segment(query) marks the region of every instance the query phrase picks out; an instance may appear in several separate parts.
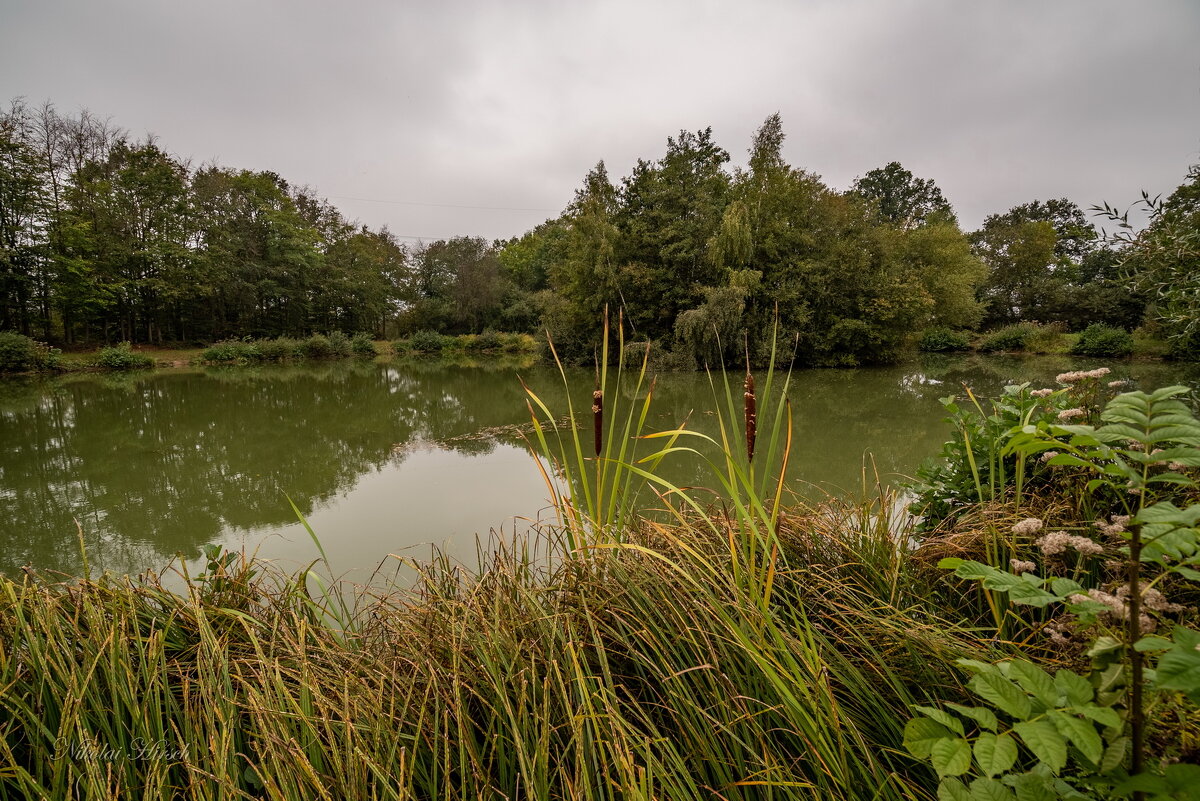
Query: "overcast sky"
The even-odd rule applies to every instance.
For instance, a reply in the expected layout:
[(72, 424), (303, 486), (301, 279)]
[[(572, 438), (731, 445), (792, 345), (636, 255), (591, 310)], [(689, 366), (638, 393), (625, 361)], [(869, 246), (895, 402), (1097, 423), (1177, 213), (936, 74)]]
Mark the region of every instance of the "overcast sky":
[(614, 178), (625, 175), (638, 157), (659, 158), (668, 135), (709, 126), (736, 163), (744, 163), (751, 134), (771, 112), (780, 111), (787, 135), (784, 157), (843, 189), (857, 176), (894, 160), (939, 184), (969, 230), (987, 215), (1030, 200), (1066, 196), (1085, 207), (1104, 200), (1119, 204), (1176, 187), (1200, 156), (1200, 2), (1193, 0), (1038, 2), (962, 2), (955, 0), (803, 2), (588, 2), (500, 0), (468, 2), (348, 2), (300, 0), (100, 1), (0, 0), (0, 99), (52, 100), (64, 113), (85, 107), (140, 136), (150, 131), (171, 153), (233, 167), (276, 171), (293, 183), (310, 185), (353, 218), (406, 237), (513, 236), (559, 213), (594, 162), (604, 158)]

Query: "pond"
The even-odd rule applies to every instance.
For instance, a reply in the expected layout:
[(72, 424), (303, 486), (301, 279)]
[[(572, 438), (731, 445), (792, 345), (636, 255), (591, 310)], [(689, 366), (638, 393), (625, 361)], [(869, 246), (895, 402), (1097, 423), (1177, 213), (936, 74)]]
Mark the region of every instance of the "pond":
[[(0, 380), (0, 572), (16, 573), (24, 565), (74, 574), (82, 570), (84, 553), (92, 569), (130, 573), (162, 569), (179, 556), (195, 567), (202, 546), (213, 543), (250, 551), (292, 570), (316, 558), (317, 549), (288, 504), (290, 496), (319, 536), (336, 572), (361, 582), (392, 554), (421, 558), (435, 545), (470, 563), (493, 529), (504, 534), (526, 530), (530, 521), (553, 519), (542, 477), (514, 426), (529, 422), (519, 375), (556, 410), (565, 409), (564, 389), (554, 368), (496, 362), (469, 366), (434, 363), (336, 363), (268, 368), (183, 369), (128, 375), (72, 375), (50, 380)], [(888, 368), (797, 371), (791, 379), (795, 445), (788, 488), (806, 498), (822, 492), (862, 492), (864, 465), (894, 484), (938, 452), (947, 432), (938, 398), (961, 392), (963, 382), (986, 396), (1017, 380), (1049, 386), (1055, 373), (1105, 364), (1093, 359), (935, 356)], [(712, 389), (704, 374), (660, 374), (648, 429), (670, 429), (687, 419), (691, 428), (712, 430)], [(1174, 383), (1200, 385), (1198, 365), (1110, 362), (1114, 378), (1130, 378), (1145, 388)], [(712, 486), (694, 460), (667, 464), (667, 477), (681, 484)], [(578, 409), (590, 404), (591, 372), (571, 373)]]

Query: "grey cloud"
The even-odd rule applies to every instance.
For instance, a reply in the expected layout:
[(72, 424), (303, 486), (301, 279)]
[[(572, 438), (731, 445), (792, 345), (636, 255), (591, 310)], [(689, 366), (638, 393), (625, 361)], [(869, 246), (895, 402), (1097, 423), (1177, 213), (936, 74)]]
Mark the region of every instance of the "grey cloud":
[[(660, 156), (669, 134), (712, 125), (718, 141), (742, 163), (753, 130), (774, 110), (783, 114), (788, 160), (840, 187), (891, 159), (939, 182), (967, 225), (1033, 197), (1070, 196), (1082, 205), (1171, 189), (1200, 154), (1200, 6), (1186, 0), (1135, 5), (1112, 2), (970, 4), (940, 0), (897, 2), (466, 2), (131, 2), (0, 2), (0, 98), (53, 99), (64, 109), (86, 106), (138, 134), (149, 129), (178, 154), (254, 169), (273, 169), (330, 197), (347, 214), (406, 235), (515, 235), (554, 213), (568, 202), (586, 170), (602, 158), (619, 177), (639, 158)], [(422, 201), (426, 206), (371, 201)]]

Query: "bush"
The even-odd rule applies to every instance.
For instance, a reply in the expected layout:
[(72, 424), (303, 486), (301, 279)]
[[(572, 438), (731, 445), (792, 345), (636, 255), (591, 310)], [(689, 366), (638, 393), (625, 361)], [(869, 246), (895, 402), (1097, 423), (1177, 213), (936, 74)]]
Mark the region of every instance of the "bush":
[(116, 346), (103, 348), (99, 352), (96, 363), (101, 368), (112, 370), (123, 370), (146, 369), (154, 367), (155, 363), (153, 359), (142, 354), (133, 352), (129, 342), (123, 342)]
[(496, 332), (490, 330), (471, 338), (465, 341), (464, 345), (466, 349), (471, 351), (488, 352), (501, 350), (504, 344), (504, 340), (502, 336)]
[(350, 340), (350, 346), (353, 354), (361, 358), (373, 358), (379, 354), (373, 341), (369, 335), (365, 333), (357, 333)]
[(403, 343), (407, 349), (415, 353), (437, 353), (443, 351), (450, 343), (450, 338), (429, 330), (423, 330), (416, 333)]
[(203, 361), (222, 363), (233, 363), (262, 360), (263, 356), (257, 343), (238, 340), (226, 340), (214, 344), (203, 350), (201, 356)]
[(0, 372), (22, 372), (36, 370), (53, 369), (58, 366), (58, 350), (28, 337), (14, 332), (0, 332)]
[(1083, 331), (1071, 351), (1075, 355), (1099, 357), (1126, 357), (1132, 354), (1134, 347), (1134, 341), (1132, 335), (1123, 329), (1111, 327), (1096, 322)]
[(979, 350), (985, 352), (1008, 351), (1020, 351), (1025, 349), (1027, 339), (1034, 331), (1034, 327), (1023, 323), (1005, 327), (989, 333), (982, 339), (978, 346)]
[(928, 352), (948, 352), (965, 351), (970, 349), (970, 336), (964, 332), (958, 332), (946, 327), (935, 327), (925, 331), (918, 346), (921, 351)]
[(263, 361), (278, 362), (297, 357), (302, 353), (300, 341), (291, 338), (280, 337), (269, 340), (260, 340), (255, 343)]
[(334, 354), (333, 346), (329, 338), (322, 334), (314, 334), (300, 343), (300, 352), (303, 357), (311, 359), (323, 359), (332, 357)]
[(334, 331), (328, 334), (327, 339), (329, 343), (330, 352), (330, 356), (336, 358), (348, 358), (354, 353), (350, 338), (340, 331)]

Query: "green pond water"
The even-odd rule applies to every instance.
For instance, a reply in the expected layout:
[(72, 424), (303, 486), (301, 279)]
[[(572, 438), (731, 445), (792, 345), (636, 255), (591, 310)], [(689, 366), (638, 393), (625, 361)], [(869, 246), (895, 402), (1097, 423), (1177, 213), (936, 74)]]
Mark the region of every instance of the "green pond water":
[[(556, 410), (565, 408), (565, 394), (552, 368), (496, 362), (481, 365), (337, 363), (311, 366), (178, 370), (116, 376), (74, 375), (51, 380), (0, 380), (0, 572), (14, 573), (23, 566), (72, 573), (82, 570), (80, 535), (91, 569), (130, 573), (162, 569), (180, 557), (195, 567), (203, 545), (214, 543), (254, 552), (292, 570), (317, 557), (316, 548), (288, 504), (290, 495), (320, 537), (335, 572), (361, 582), (378, 566), (396, 565), (388, 556), (427, 557), (435, 544), (457, 559), (474, 562), (478, 538), (524, 531), (531, 521), (554, 519), (540, 474), (519, 436), (505, 427), (529, 422), (518, 374)], [(931, 357), (888, 368), (799, 371), (791, 379), (795, 445), (788, 486), (803, 496), (823, 490), (861, 492), (864, 459), (870, 458), (886, 481), (900, 481), (938, 451), (947, 432), (938, 398), (961, 392), (963, 382), (986, 396), (1017, 380), (1051, 386), (1054, 374), (1107, 363), (1056, 357), (971, 357)], [(649, 429), (671, 429), (687, 418), (692, 429), (712, 430), (712, 391), (704, 374), (659, 375)], [(1108, 363), (1115, 378), (1131, 378), (1145, 389), (1174, 382), (1200, 386), (1200, 366), (1153, 363)], [(678, 459), (666, 465), (667, 476), (679, 484), (713, 486), (695, 460)], [(591, 372), (573, 373), (579, 408), (590, 406)]]

